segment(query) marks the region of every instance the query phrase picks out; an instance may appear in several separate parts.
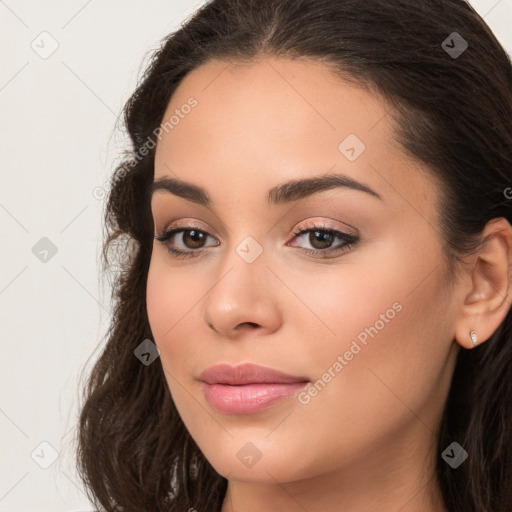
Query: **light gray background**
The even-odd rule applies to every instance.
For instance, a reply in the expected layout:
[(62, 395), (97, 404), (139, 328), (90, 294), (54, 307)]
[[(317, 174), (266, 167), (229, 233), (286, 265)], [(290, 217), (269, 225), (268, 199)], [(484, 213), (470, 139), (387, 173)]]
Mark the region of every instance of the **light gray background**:
[[(158, 45), (160, 39), (173, 30), (203, 2), (190, 0), (74, 0), (44, 1), (0, 0), (0, 143), (1, 147), (0, 194), (1, 259), (0, 274), (1, 347), (0, 367), (0, 512), (65, 512), (91, 509), (75, 471), (73, 431), (78, 413), (78, 378), (85, 364), (89, 370), (98, 353), (99, 341), (107, 328), (110, 310), (108, 282), (101, 282), (98, 267), (102, 238), (103, 191), (126, 138), (115, 126), (123, 105), (134, 88), (147, 52)], [(508, 52), (512, 53), (512, 0), (475, 0), (471, 2), (488, 23)], [(45, 236), (57, 247), (57, 253), (43, 262), (31, 250)], [(52, 462), (52, 447), (57, 458), (46, 470), (41, 467)], [(45, 59), (54, 44), (59, 48)]]

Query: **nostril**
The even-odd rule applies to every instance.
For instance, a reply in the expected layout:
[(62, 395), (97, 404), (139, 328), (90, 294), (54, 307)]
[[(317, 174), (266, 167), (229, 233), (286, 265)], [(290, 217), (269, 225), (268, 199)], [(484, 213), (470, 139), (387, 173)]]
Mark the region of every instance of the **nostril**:
[(255, 327), (258, 327), (258, 324), (253, 322), (246, 322), (242, 325), (247, 325)]

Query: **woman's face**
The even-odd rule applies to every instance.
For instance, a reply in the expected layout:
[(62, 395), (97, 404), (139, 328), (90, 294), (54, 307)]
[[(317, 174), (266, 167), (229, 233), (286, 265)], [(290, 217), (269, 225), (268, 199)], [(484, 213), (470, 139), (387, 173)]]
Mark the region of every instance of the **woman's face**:
[[(247, 66), (212, 61), (188, 74), (174, 94), (161, 124), (168, 122), (156, 150), (155, 180), (180, 180), (204, 190), (203, 196), (183, 187), (159, 187), (151, 197), (156, 236), (181, 227), (167, 242), (171, 248), (187, 252), (187, 258), (171, 254), (164, 243), (155, 239), (147, 284), (147, 305), (151, 328), (172, 397), (189, 432), (217, 472), (231, 480), (250, 482), (293, 482), (331, 473), (355, 479), (374, 478), (373, 469), (388, 464), (389, 471), (414, 471), (414, 460), (423, 461), (437, 428), (454, 366), (457, 347), (453, 341), (458, 303), (448, 283), (435, 208), (439, 190), (425, 167), (407, 157), (393, 138), (389, 107), (376, 96), (337, 79), (328, 69), (309, 60), (261, 59)], [(210, 386), (200, 380), (202, 372), (219, 363), (234, 366), (251, 363), (289, 374), (299, 382), (284, 384), (272, 376), (259, 379), (266, 382), (231, 386), (221, 376)], [(317, 184), (310, 180), (330, 176), (331, 180)]]

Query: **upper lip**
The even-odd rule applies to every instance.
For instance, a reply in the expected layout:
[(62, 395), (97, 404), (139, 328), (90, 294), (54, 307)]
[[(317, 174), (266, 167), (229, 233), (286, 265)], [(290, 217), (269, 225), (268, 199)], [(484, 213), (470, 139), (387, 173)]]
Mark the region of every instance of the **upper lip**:
[(305, 382), (310, 380), (307, 377), (290, 375), (271, 368), (266, 367), (249, 363), (245, 363), (234, 367), (227, 364), (221, 364), (213, 366), (201, 373), (198, 379), (208, 384), (217, 384), (240, 385), (255, 383), (286, 383)]

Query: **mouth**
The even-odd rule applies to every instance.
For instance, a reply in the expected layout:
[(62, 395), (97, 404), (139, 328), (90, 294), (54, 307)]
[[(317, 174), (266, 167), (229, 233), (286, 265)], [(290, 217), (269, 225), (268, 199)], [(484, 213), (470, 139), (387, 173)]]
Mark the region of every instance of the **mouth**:
[(211, 367), (201, 374), (199, 378), (202, 384), (206, 400), (213, 408), (225, 414), (245, 414), (258, 412), (284, 399), (295, 395), (310, 382), (307, 377), (290, 375), (270, 368), (252, 364), (245, 364), (234, 367), (224, 364)]

